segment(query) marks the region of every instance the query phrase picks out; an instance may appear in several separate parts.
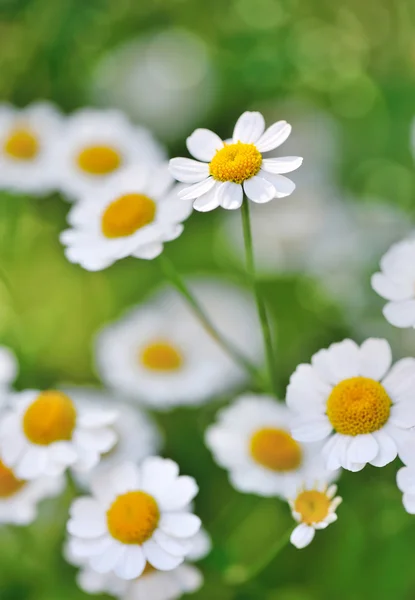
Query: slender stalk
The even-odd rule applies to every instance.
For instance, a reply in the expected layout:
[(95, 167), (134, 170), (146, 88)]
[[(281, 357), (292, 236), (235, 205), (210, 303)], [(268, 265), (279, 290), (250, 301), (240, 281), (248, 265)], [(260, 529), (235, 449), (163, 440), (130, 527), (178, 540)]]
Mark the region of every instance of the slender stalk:
[(159, 261), (164, 273), (170, 282), (183, 297), (187, 302), (205, 329), (218, 344), (242, 367), (254, 378), (260, 388), (264, 388), (265, 383), (261, 374), (255, 366), (230, 342), (217, 330), (204, 310), (190, 290), (173, 264), (164, 254), (160, 254)]
[(267, 364), (269, 382), (269, 386), (275, 395), (277, 395), (277, 388), (275, 372), (275, 359), (274, 355), (271, 331), (265, 305), (258, 287), (256, 276), (251, 227), (249, 205), (249, 201), (245, 196), (241, 209), (243, 230), (245, 246), (247, 271), (254, 294), (263, 335), (266, 360)]

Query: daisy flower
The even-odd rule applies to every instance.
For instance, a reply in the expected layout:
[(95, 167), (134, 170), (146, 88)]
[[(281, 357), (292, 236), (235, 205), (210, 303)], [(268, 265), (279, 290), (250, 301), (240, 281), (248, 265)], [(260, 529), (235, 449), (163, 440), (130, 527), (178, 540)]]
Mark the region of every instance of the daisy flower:
[(287, 392), (287, 404), (298, 416), (292, 428), (292, 435), (296, 440), (304, 442), (324, 441), (323, 453), (328, 469), (344, 468), (351, 471), (359, 471), (368, 463), (381, 468), (391, 462), (414, 434), (410, 431), (415, 425), (415, 359), (407, 358), (400, 360), (391, 368), (392, 359), (390, 346), (386, 340), (369, 338), (359, 347), (354, 341), (347, 339), (315, 354), (312, 358), (311, 365), (300, 364), (291, 377)]
[(163, 571), (170, 571), (181, 565), (192, 547), (192, 537), (200, 530), (200, 519), (190, 512), (189, 505), (199, 490), (193, 477), (179, 476), (179, 466), (171, 460), (158, 457), (148, 457), (138, 466), (127, 462), (109, 472), (93, 477), (91, 484), (92, 496), (77, 499), (72, 504), (67, 529), (70, 535), (69, 550), (74, 557), (86, 559), (91, 569), (101, 574), (114, 572), (121, 579), (134, 580), (144, 573), (147, 563), (156, 569)]
[(6, 524), (23, 525), (27, 525), (35, 520), (37, 513), (37, 506), (39, 502), (45, 498), (56, 496), (62, 492), (65, 484), (64, 477), (52, 477), (42, 476), (31, 481), (17, 477), (14, 471), (7, 467), (0, 459), (0, 523)]
[(275, 149), (285, 142), (291, 132), (291, 126), (285, 121), (278, 121), (265, 130), (265, 120), (260, 112), (244, 112), (238, 120), (234, 128), (232, 140), (223, 141), (212, 131), (205, 129), (196, 129), (191, 136), (187, 138), (187, 147), (190, 153), (196, 160), (184, 158), (175, 158), (170, 161), (170, 171), (177, 180), (191, 185), (180, 192), (180, 198), (194, 201), (194, 208), (202, 212), (210, 211), (220, 206), (226, 209), (237, 209), (242, 205), (243, 193), (254, 202), (262, 204), (276, 198), (281, 198), (289, 195), (295, 190), (295, 184), (283, 175), (296, 169), (302, 164), (302, 158), (294, 156), (279, 158), (264, 158), (263, 154)]
[(301, 549), (309, 545), (314, 538), (316, 530), (324, 529), (337, 520), (336, 510), (343, 498), (336, 496), (337, 488), (336, 484), (329, 486), (325, 483), (320, 485), (302, 487), (293, 499), (289, 500), (289, 504), (292, 512), (293, 517), (299, 524), (293, 531), (290, 538), (291, 543), (297, 548)]
[(381, 271), (374, 274), (371, 279), (372, 287), (377, 293), (389, 302), (383, 307), (383, 313), (388, 322), (397, 327), (403, 328), (410, 327), (415, 327), (415, 239), (408, 239), (393, 245), (382, 258), (380, 263)]
[(132, 166), (153, 165), (160, 164), (165, 158), (165, 152), (147, 129), (132, 125), (121, 111), (113, 110), (102, 110), (87, 108), (78, 111), (68, 118), (57, 152), (59, 163), (58, 179), (61, 191), (71, 200), (77, 200), (97, 191), (102, 185), (107, 183), (108, 178), (122, 169)]
[(58, 141), (61, 137), (63, 129), (63, 118), (53, 105), (43, 102), (37, 102), (23, 109), (18, 109), (6, 104), (0, 105), (0, 189), (9, 189), (16, 192), (40, 195), (49, 193), (56, 188), (56, 150)]
[(60, 391), (53, 390), (45, 391), (28, 390), (11, 395), (9, 407), (0, 421), (0, 454), (4, 463), (13, 470), (20, 479), (35, 479), (43, 475), (52, 476), (62, 474), (68, 466), (81, 470), (89, 470), (99, 462), (101, 455), (111, 450), (117, 440), (115, 432), (111, 427), (118, 414), (113, 410), (104, 410), (100, 408), (88, 409), (79, 406), (66, 394)]
[(131, 168), (113, 176), (99, 193), (93, 192), (74, 205), (68, 216), (68, 222), (73, 227), (61, 233), (60, 240), (66, 246), (65, 255), (69, 261), (78, 264), (90, 271), (102, 270), (119, 260), (128, 256), (149, 260), (157, 257), (163, 250), (163, 243), (178, 238), (183, 230), (182, 221), (188, 217), (192, 210), (191, 203), (181, 201), (177, 195), (177, 189), (172, 187), (173, 182), (165, 167), (143, 169)]
[(124, 600), (140, 600), (144, 598), (150, 600), (174, 600), (181, 598), (183, 594), (192, 593), (200, 589), (203, 583), (202, 573), (191, 563), (205, 557), (210, 550), (210, 537), (201, 529), (190, 541), (192, 545), (192, 549), (186, 557), (186, 561), (171, 571), (159, 571), (147, 563), (143, 572), (136, 580), (128, 581), (120, 578), (113, 573), (99, 573), (90, 568), (84, 560), (71, 556), (70, 549), (66, 548), (65, 552), (68, 562), (80, 568), (77, 578), (77, 583), (82, 590), (90, 594), (100, 594), (105, 593)]
[[(291, 435), (292, 415), (289, 409), (267, 396), (247, 394), (237, 399), (232, 405), (221, 410), (216, 424), (210, 426), (206, 431), (205, 440), (217, 463), (228, 470), (231, 483), (240, 492), (255, 493), (262, 496), (278, 496), (286, 499), (292, 495), (301, 483), (314, 481), (328, 475), (321, 457), (321, 443), (302, 444), (294, 440)], [(337, 474), (332, 472), (332, 478)]]
[[(246, 381), (246, 374), (208, 334), (187, 304), (173, 289), (163, 289), (145, 303), (132, 310), (117, 322), (104, 328), (98, 335), (95, 344), (95, 357), (98, 373), (102, 380), (113, 389), (152, 407), (162, 409), (182, 404), (189, 405), (199, 404), (214, 396), (236, 387)], [(258, 363), (262, 356), (262, 342), (255, 308), (250, 297), (234, 285), (206, 278), (188, 282), (190, 289), (202, 306), (218, 331), (253, 362)]]

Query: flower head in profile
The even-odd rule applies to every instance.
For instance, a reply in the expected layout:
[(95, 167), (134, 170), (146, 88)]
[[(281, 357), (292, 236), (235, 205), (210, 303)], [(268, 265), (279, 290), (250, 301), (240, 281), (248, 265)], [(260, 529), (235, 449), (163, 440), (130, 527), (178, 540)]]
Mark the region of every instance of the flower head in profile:
[(292, 512), (293, 517), (299, 524), (293, 531), (290, 538), (291, 543), (297, 548), (301, 549), (309, 545), (314, 538), (316, 530), (324, 529), (337, 520), (336, 510), (343, 498), (336, 496), (337, 489), (336, 485), (328, 486), (326, 482), (312, 486), (304, 486), (299, 489), (295, 497), (289, 500), (289, 504)]
[(390, 346), (386, 340), (369, 338), (360, 347), (353, 341), (348, 339), (331, 345), (327, 350), (321, 350), (312, 357), (311, 365), (300, 364), (291, 377), (287, 392), (287, 405), (298, 415), (292, 427), (293, 438), (303, 442), (324, 441), (323, 453), (328, 469), (344, 468), (351, 471), (359, 471), (368, 463), (381, 468), (393, 460), (414, 435), (412, 429), (415, 425), (415, 358), (404, 358), (391, 367), (392, 358)]
[(89, 193), (74, 205), (68, 216), (68, 220), (72, 228), (62, 232), (60, 239), (66, 247), (65, 254), (69, 261), (78, 264), (90, 271), (98, 271), (106, 268), (115, 262), (128, 256), (150, 260), (158, 256), (163, 250), (164, 242), (176, 239), (183, 231), (182, 223), (190, 214), (192, 210), (191, 202), (183, 202), (178, 198), (176, 189), (172, 187), (173, 181), (166, 168), (162, 167), (131, 168), (114, 175), (103, 189)]
[(28, 390), (11, 395), (10, 407), (6, 411), (0, 422), (0, 455), (5, 465), (12, 469), (18, 478), (32, 480), (44, 475), (53, 476), (62, 474), (68, 466), (81, 470), (91, 470), (99, 461), (101, 455), (111, 450), (118, 439), (112, 427), (117, 417), (117, 411), (98, 408), (88, 409), (79, 406), (65, 393), (55, 390), (42, 391)]
[(210, 211), (220, 206), (232, 210), (241, 207), (244, 192), (251, 201), (264, 204), (275, 198), (281, 198), (289, 195), (295, 190), (295, 184), (283, 175), (296, 169), (302, 164), (302, 158), (294, 156), (279, 158), (264, 158), (263, 154), (275, 149), (285, 142), (291, 131), (291, 126), (285, 121), (278, 121), (265, 130), (265, 120), (260, 112), (244, 112), (238, 120), (234, 128), (232, 140), (224, 141), (212, 131), (205, 129), (197, 129), (187, 140), (187, 148), (196, 160), (185, 158), (175, 158), (170, 161), (170, 171), (177, 180), (191, 185), (180, 192), (180, 198), (194, 201), (194, 208), (202, 212)]
[(266, 496), (277, 496), (287, 499), (292, 495), (301, 483), (329, 477), (333, 480), (337, 473), (333, 471), (330, 475), (325, 468), (321, 455), (322, 443), (300, 443), (293, 439), (290, 432), (293, 416), (290, 410), (273, 399), (262, 395), (247, 394), (237, 399), (232, 405), (221, 410), (217, 422), (207, 429), (205, 439), (217, 463), (228, 470), (231, 483), (240, 491)]
[(197, 494), (198, 488), (194, 478), (179, 475), (178, 465), (173, 461), (156, 457), (148, 457), (138, 466), (129, 462), (122, 464), (109, 472), (93, 477), (91, 485), (92, 496), (77, 499), (72, 504), (67, 528), (70, 535), (69, 552), (76, 559), (85, 559), (91, 569), (101, 574), (112, 573), (125, 580), (133, 580), (152, 568), (163, 571), (170, 571), (182, 564), (186, 556), (192, 549), (192, 538), (200, 529), (200, 519), (190, 511), (189, 504)]

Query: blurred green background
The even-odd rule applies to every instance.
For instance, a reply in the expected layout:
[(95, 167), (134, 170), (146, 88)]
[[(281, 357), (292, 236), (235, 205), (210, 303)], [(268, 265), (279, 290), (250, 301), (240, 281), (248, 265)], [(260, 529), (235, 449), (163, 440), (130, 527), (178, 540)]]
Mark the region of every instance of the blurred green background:
[[(346, 0), (340, 4), (327, 0), (151, 0), (0, 0), (0, 99), (22, 107), (37, 99), (50, 99), (66, 113), (86, 105), (120, 106), (135, 120), (151, 126), (172, 155), (186, 155), (184, 139), (196, 126), (209, 127), (228, 137), (236, 119), (247, 108), (286, 118), (277, 107), (306, 106), (307, 111), (330, 114), (338, 129), (338, 158), (329, 177), (341, 193), (363, 204), (375, 199), (401, 211), (409, 225), (415, 216), (415, 179), (410, 148), (410, 128), (415, 109), (415, 2), (400, 0)], [(287, 546), (257, 579), (243, 585), (229, 584), (227, 574), (261, 556), (292, 525), (287, 507), (279, 502), (236, 493), (203, 445), (202, 433), (224, 398), (201, 409), (182, 409), (155, 416), (166, 436), (165, 454), (178, 461), (183, 472), (196, 476), (201, 490), (195, 507), (214, 539), (214, 551), (204, 563), (205, 585), (194, 600), (234, 600), (415, 599), (415, 520), (405, 514), (395, 483), (396, 465), (343, 475), (340, 485), (344, 500), (337, 524), (319, 535), (310, 547), (300, 552)], [(91, 343), (95, 330), (146, 295), (163, 281), (157, 263), (126, 259), (103, 272), (90, 273), (66, 262), (58, 238), (70, 205), (60, 197), (34, 198), (0, 193), (0, 341), (16, 350), (20, 363), (19, 388), (52, 386), (62, 381), (81, 384), (97, 382), (91, 359)], [(308, 360), (312, 353), (350, 334), (359, 339), (360, 323), (354, 323), (347, 305), (329, 293), (319, 277), (284, 272), (265, 277), (261, 285), (275, 321), (280, 395), (297, 363)], [(75, 587), (74, 570), (61, 559), (65, 515), (70, 497), (69, 491), (63, 499), (45, 504), (39, 520), (30, 528), (17, 531), (5, 527), (0, 530), (0, 600), (80, 600), (87, 597)], [(219, 210), (209, 214), (193, 214), (182, 236), (165, 250), (184, 274), (222, 273), (243, 284), (244, 276), (237, 262), (225, 258), (217, 237), (224, 214)], [(380, 318), (381, 301), (370, 291), (369, 276), (379, 260), (364, 265), (365, 276), (355, 284), (369, 299), (364, 314)], [(155, 79), (133, 65), (145, 56), (153, 60)], [(299, 189), (305, 197), (313, 185), (312, 178)], [(415, 339), (406, 340), (405, 352), (415, 351)], [(310, 158), (320, 142), (309, 140)], [(394, 345), (397, 356), (403, 351), (398, 338)], [(347, 257), (339, 261), (339, 269), (347, 269)], [(396, 336), (392, 327), (386, 326), (386, 335)]]

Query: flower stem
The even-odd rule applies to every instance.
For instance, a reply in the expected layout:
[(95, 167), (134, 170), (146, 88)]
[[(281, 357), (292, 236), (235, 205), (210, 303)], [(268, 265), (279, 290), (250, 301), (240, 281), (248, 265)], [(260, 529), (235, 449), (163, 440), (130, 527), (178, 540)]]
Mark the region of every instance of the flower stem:
[(254, 294), (263, 335), (264, 344), (268, 373), (269, 383), (269, 387), (276, 396), (277, 394), (277, 387), (275, 373), (275, 362), (272, 339), (271, 331), (265, 305), (260, 292), (256, 276), (253, 248), (251, 225), (250, 219), (249, 200), (245, 197), (241, 208), (244, 239), (245, 244), (247, 272)]
[(257, 368), (229, 341), (217, 330), (204, 310), (190, 290), (172, 262), (162, 253), (158, 259), (161, 265), (163, 271), (169, 281), (187, 302), (205, 329), (211, 336), (233, 360), (237, 363), (252, 376), (260, 388), (264, 388), (265, 383), (261, 374)]

